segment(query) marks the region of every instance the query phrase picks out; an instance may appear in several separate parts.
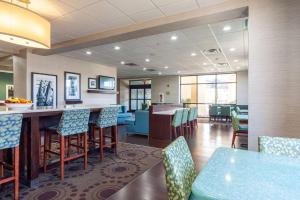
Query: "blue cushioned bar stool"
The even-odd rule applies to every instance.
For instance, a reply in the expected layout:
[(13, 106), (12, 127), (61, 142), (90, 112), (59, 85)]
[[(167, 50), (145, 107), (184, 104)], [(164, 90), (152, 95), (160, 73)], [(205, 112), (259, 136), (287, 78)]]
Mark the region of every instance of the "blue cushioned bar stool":
[[(117, 155), (118, 137), (117, 119), (118, 115), (118, 109), (120, 109), (116, 106), (112, 107), (106, 107), (101, 109), (99, 115), (95, 121), (91, 122), (92, 124), (92, 136), (91, 143), (92, 141), (94, 148), (97, 142), (98, 145), (99, 143), (100, 154), (100, 158), (101, 160), (104, 156), (104, 151), (103, 151), (105, 147), (114, 148), (115, 152), (116, 156)], [(111, 129), (111, 136), (107, 136), (105, 135), (105, 131), (106, 127)], [(111, 142), (109, 143), (105, 143), (105, 138), (110, 138)], [(99, 137), (100, 138), (96, 139), (96, 134), (97, 130), (99, 133)]]
[[(23, 116), (20, 114), (10, 114), (8, 115), (0, 115), (0, 170), (0, 185), (10, 182), (14, 181), (14, 199), (18, 199), (19, 195), (19, 147), (21, 130), (22, 124), (22, 120)], [(5, 150), (6, 149), (13, 149), (14, 158), (13, 159), (13, 166), (11, 166), (3, 161), (2, 154), (3, 156), (3, 150)], [(3, 178), (4, 174), (4, 170), (3, 167), (12, 168), (13, 168), (13, 174), (11, 177)]]
[[(68, 110), (64, 111), (60, 120), (58, 127), (49, 127), (46, 131), (45, 135), (44, 150), (44, 172), (46, 172), (47, 165), (48, 153), (54, 154), (60, 156), (60, 164), (61, 180), (65, 179), (64, 178), (64, 163), (84, 156), (84, 169), (88, 168), (87, 167), (87, 153), (88, 149), (87, 140), (87, 136), (88, 126), (90, 111), (89, 109), (78, 109), (74, 110)], [(59, 134), (59, 140), (57, 141), (60, 145), (60, 152), (51, 151), (51, 146), (46, 144), (52, 144), (51, 138), (51, 134)], [(70, 138), (75, 135), (83, 135), (83, 145), (78, 144), (72, 144)], [(78, 152), (76, 155), (70, 156), (70, 151), (72, 146), (73, 146), (82, 150), (82, 153)], [(67, 148), (67, 157), (65, 157), (65, 148)], [(67, 138), (67, 142), (66, 141)]]
[(182, 137), (183, 135), (187, 136), (189, 134), (188, 125), (188, 118), (189, 110), (191, 109), (187, 108), (184, 108), (183, 111), (181, 125), (182, 130), (183, 128), (182, 133)]
[(188, 136), (191, 136), (193, 132), (193, 130), (194, 126), (193, 128), (194, 116), (195, 114), (193, 113), (197, 110), (193, 109), (196, 107), (192, 107), (189, 109), (188, 116), (188, 120), (187, 125), (188, 123), (188, 130), (189, 128), (188, 132)]
[(177, 111), (176, 109), (172, 122), (172, 132), (173, 136), (172, 137), (171, 135), (172, 139), (176, 139), (180, 134), (181, 136), (181, 125), (182, 121), (183, 109), (178, 109)]

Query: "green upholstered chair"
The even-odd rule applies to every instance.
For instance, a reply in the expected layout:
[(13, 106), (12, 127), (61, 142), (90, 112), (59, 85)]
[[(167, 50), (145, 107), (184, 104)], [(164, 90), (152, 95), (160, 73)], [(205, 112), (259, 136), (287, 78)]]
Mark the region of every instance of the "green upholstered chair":
[(281, 155), (290, 157), (295, 158), (300, 158), (300, 139), (294, 138), (274, 137), (264, 136), (260, 136), (258, 142), (259, 140), (259, 151), (265, 153), (273, 154), (277, 155)]
[(194, 125), (194, 126), (198, 126), (197, 120), (198, 116), (198, 107), (193, 107), (194, 111), (193, 110), (194, 116), (194, 121), (193, 119)]
[(223, 117), (221, 118), (226, 120), (226, 122), (231, 119), (231, 106), (228, 106), (224, 105), (220, 107), (220, 116)]
[[(87, 153), (88, 149), (87, 142), (87, 135), (90, 112), (90, 109), (74, 109), (70, 110), (65, 110), (63, 113), (58, 126), (49, 127), (45, 132), (44, 147), (44, 171), (46, 173), (48, 154), (60, 155), (60, 164), (61, 180), (65, 179), (64, 178), (64, 167), (65, 163), (82, 157), (84, 158), (84, 169), (88, 168), (87, 167)], [(54, 142), (58, 142), (60, 146), (60, 150), (59, 153), (51, 150), (51, 134), (55, 134), (59, 135), (59, 140)], [(71, 137), (77, 135), (79, 139), (83, 135), (83, 140), (82, 145), (78, 139), (78, 143), (76, 145), (71, 142)], [(77, 154), (70, 156), (70, 150), (72, 146), (77, 148), (78, 150)], [(65, 157), (65, 145), (67, 142), (67, 157)], [(80, 149), (83, 151), (80, 153)]]
[[(3, 115), (0, 115), (0, 186), (5, 183), (14, 182), (14, 199), (19, 199), (19, 148), (20, 138), (22, 123), (23, 115), (19, 114), (7, 114)], [(13, 153), (13, 159), (12, 166), (3, 161), (3, 150), (9, 150), (7, 149), (11, 149)], [(13, 171), (9, 177), (8, 176), (4, 176), (4, 167), (8, 168), (9, 169), (13, 169)]]
[(183, 115), (183, 109), (178, 109), (177, 111), (176, 109), (172, 122), (172, 128), (173, 138), (177, 138), (177, 132), (180, 136), (181, 132), (182, 117)]
[(163, 162), (165, 170), (165, 174), (169, 200), (185, 200), (189, 199), (191, 192), (192, 185), (197, 175), (192, 157), (185, 139), (181, 136), (179, 137), (162, 151)]
[(235, 147), (235, 141), (236, 137), (243, 136), (248, 136), (248, 125), (243, 125), (239, 123), (239, 118), (238, 120), (237, 113), (234, 111), (232, 111), (232, 120), (233, 134), (231, 147)]
[(183, 111), (182, 117), (181, 126), (183, 130), (182, 134), (184, 135), (188, 135), (189, 134), (188, 127), (188, 117), (190, 108), (184, 108)]
[(220, 111), (218, 106), (216, 105), (210, 105), (209, 108), (209, 120), (212, 121), (216, 121), (219, 116)]

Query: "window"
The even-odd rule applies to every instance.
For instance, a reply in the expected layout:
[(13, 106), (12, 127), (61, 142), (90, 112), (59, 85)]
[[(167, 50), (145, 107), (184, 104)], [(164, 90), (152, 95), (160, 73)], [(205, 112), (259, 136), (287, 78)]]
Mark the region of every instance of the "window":
[(130, 86), (130, 103), (129, 107), (130, 111), (134, 111), (137, 110), (142, 109), (142, 104), (147, 103), (149, 106), (151, 103), (151, 80), (131, 80), (130, 83), (129, 88)]
[(198, 107), (198, 115), (201, 117), (209, 117), (209, 105), (214, 104), (236, 104), (236, 74), (218, 74), (216, 75), (209, 75), (187, 76), (182, 76), (181, 79), (180, 92), (181, 90), (181, 102), (191, 104)]

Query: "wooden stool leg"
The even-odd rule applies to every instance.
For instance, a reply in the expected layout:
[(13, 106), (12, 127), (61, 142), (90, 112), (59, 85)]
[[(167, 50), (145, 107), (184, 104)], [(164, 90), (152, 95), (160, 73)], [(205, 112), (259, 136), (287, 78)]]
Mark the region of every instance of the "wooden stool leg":
[[(50, 144), (51, 142), (49, 143), (48, 139), (49, 141), (50, 137), (49, 139), (49, 135), (48, 131), (45, 131), (44, 140), (44, 156), (43, 165), (44, 173), (46, 173), (47, 167), (47, 147), (48, 143)], [(50, 147), (50, 146), (49, 144), (49, 149)]]
[(99, 128), (99, 146), (100, 156), (100, 160), (102, 160), (104, 156), (103, 150), (103, 146), (104, 142), (103, 143), (104, 137), (103, 133), (104, 129), (103, 128)]
[[(67, 157), (70, 157), (71, 151), (71, 136), (67, 136)], [(69, 162), (68, 161), (68, 163), (69, 163)]]
[(87, 137), (87, 133), (84, 133), (83, 139), (84, 137), (83, 141), (84, 149), (84, 169), (86, 170), (87, 169), (87, 165), (88, 153), (88, 146)]
[(115, 144), (114, 147), (116, 157), (118, 154), (118, 127), (116, 124), (113, 128), (114, 132), (113, 130), (114, 133), (114, 136), (113, 136)]
[(80, 147), (79, 149), (80, 143), (80, 134), (78, 134), (77, 137), (77, 147), (78, 145), (77, 150), (78, 155), (80, 152)]
[(14, 191), (15, 189), (14, 195), (14, 199), (17, 200), (19, 199), (19, 146), (18, 146), (14, 148), (14, 184), (15, 182), (14, 187)]
[(64, 180), (64, 162), (65, 146), (65, 140), (64, 136), (61, 135), (60, 138), (60, 168), (61, 176), (61, 180)]

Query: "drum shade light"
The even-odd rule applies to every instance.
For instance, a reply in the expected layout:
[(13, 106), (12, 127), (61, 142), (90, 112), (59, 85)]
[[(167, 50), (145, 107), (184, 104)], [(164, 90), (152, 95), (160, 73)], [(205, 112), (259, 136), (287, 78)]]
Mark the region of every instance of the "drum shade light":
[(51, 46), (51, 27), (49, 21), (48, 21), (39, 15), (34, 12), (30, 10), (8, 2), (0, 1), (0, 40), (15, 44), (36, 48), (40, 48), (49, 49)]

